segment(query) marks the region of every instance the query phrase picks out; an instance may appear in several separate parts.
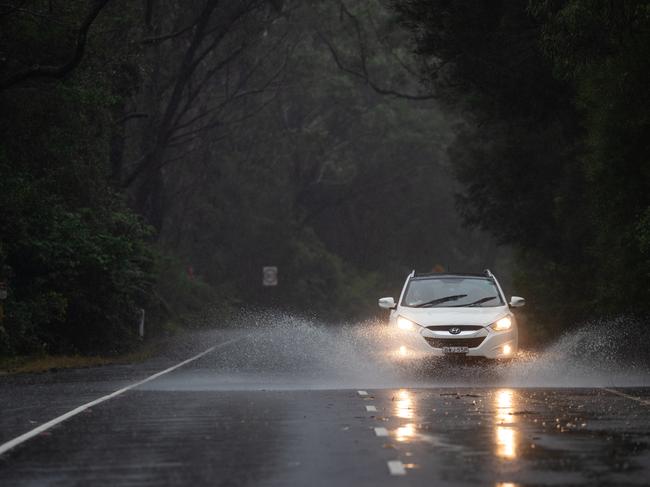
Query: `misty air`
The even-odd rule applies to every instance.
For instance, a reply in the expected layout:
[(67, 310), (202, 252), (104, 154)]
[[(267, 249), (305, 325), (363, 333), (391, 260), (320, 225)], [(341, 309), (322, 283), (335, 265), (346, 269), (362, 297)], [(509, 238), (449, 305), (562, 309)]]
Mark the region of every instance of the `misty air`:
[(11, 0), (0, 3), (0, 484), (4, 486), (491, 486), (647, 486), (650, 475), (650, 123), (650, 9), (646, 1), (544, 0), (477, 2), (466, 0)]

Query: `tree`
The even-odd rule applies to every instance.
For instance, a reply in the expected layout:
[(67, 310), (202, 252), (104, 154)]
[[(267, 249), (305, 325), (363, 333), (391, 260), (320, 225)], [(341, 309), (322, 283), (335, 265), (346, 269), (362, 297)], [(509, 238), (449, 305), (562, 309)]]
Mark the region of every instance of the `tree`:
[(474, 126), (460, 133), (450, 153), (457, 177), (463, 186), (458, 199), (466, 221), (489, 231), (502, 242), (518, 248), (518, 286), (532, 295), (539, 306), (531, 306), (532, 317), (545, 326), (547, 336), (553, 336), (559, 330), (600, 313), (621, 310), (647, 312), (647, 266), (639, 231), (644, 228), (648, 183), (644, 175), (647, 146), (639, 142), (647, 139), (647, 116), (639, 110), (646, 98), (648, 17), (645, 2), (603, 2), (593, 1), (531, 2), (528, 7), (520, 2), (505, 1), (478, 6), (464, 0), (432, 2), (408, 0), (393, 2), (404, 23), (414, 34), (415, 49), (425, 66), (445, 64), (446, 70), (428, 74), (430, 83), (448, 85), (447, 96), (468, 111)]
[[(428, 270), (437, 264), (463, 271), (491, 267), (496, 255), (494, 241), (479, 232), (462, 230), (454, 209), (447, 151), (456, 125), (466, 125), (454, 110), (445, 110), (413, 76), (412, 60), (404, 44), (405, 34), (380, 2), (363, 0), (340, 2), (173, 0), (135, 2), (107, 1), (86, 31), (81, 58), (61, 77), (30, 76), (0, 92), (3, 137), (0, 143), (1, 203), (11, 210), (0, 215), (0, 263), (11, 275), (10, 316), (2, 335), (7, 353), (49, 350), (93, 353), (124, 350), (134, 341), (136, 307), (147, 309), (148, 331), (162, 330), (162, 322), (216, 303), (222, 307), (270, 305), (323, 315), (329, 321), (374, 313), (376, 294), (389, 293), (413, 267)], [(78, 50), (79, 29), (94, 3), (82, 1), (55, 3), (33, 0), (3, 13), (0, 50), (8, 55), (7, 73), (16, 73), (33, 63), (64, 66)], [(272, 264), (280, 267), (280, 287), (274, 296), (260, 286), (261, 266)]]

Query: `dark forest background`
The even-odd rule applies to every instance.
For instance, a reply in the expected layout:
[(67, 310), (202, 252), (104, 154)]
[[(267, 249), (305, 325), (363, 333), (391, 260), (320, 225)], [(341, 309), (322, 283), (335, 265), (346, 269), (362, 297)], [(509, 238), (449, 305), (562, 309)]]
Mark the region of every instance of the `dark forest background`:
[[(146, 309), (148, 335), (207, 316), (220, 321), (232, 310), (254, 306), (277, 306), (315, 315), (333, 322), (370, 316), (380, 295), (395, 293), (409, 269), (429, 270), (438, 265), (457, 271), (478, 271), (490, 266), (514, 292), (527, 298), (528, 345), (540, 344), (595, 316), (646, 314), (650, 306), (650, 219), (649, 108), (650, 6), (646, 1), (547, 0), (476, 2), (465, 0), (227, 0), (29, 0), (0, 2), (0, 280), (8, 285), (0, 326), (0, 354), (121, 352), (136, 342), (138, 308)], [(261, 287), (263, 265), (279, 266), (279, 287)]]

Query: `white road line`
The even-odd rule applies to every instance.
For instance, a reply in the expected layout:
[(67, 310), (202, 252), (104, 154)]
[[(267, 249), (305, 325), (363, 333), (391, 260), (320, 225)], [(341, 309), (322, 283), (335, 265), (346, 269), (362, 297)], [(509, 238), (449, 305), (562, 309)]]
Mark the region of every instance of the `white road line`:
[(387, 437), (389, 434), (387, 429), (383, 427), (375, 427), (374, 430), (376, 436), (381, 437)]
[(616, 395), (635, 401), (647, 406), (650, 406), (650, 402), (649, 400), (645, 400), (639, 397), (629, 395), (614, 389), (606, 388), (602, 388), (602, 390), (606, 391), (612, 394)]
[(367, 396), (368, 394), (368, 392), (364, 390), (360, 390), (358, 391), (357, 391), (360, 396)]
[(220, 343), (192, 357), (169, 368), (148, 377), (140, 381), (127, 386), (114, 392), (82, 405), (35, 428), (1, 445), (0, 446), (0, 455), (1, 455), (35, 436), (72, 417), (92, 407), (115, 397), (125, 392), (175, 370), (202, 357), (218, 348), (221, 348), (242, 339), (243, 338), (237, 338)]
[(366, 411), (369, 412), (377, 412), (377, 410), (375, 406), (373, 405), (367, 405), (366, 407)]
[(387, 462), (387, 464), (390, 474), (395, 476), (399, 476), (406, 475), (406, 471), (404, 465), (401, 461), (397, 460), (392, 460)]

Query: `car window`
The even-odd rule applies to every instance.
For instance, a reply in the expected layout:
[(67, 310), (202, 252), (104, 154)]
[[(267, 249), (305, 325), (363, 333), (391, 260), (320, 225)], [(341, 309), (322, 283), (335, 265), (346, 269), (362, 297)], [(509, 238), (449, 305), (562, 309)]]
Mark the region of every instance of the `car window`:
[(485, 278), (469, 278), (455, 277), (450, 278), (413, 279), (409, 282), (401, 304), (407, 307), (460, 307), (464, 306), (491, 307), (504, 305), (500, 294), (493, 280)]

